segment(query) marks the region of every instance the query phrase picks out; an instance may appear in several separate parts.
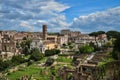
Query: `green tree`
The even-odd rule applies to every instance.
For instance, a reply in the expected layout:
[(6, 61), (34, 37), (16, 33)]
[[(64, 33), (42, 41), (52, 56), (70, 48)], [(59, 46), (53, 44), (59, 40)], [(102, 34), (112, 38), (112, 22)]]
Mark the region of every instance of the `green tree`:
[(113, 49), (112, 56), (113, 58), (118, 59), (120, 58), (120, 33), (118, 37), (117, 35), (117, 39), (115, 40)]
[(110, 41), (109, 41), (104, 44), (104, 48), (105, 47), (109, 48), (107, 47), (113, 47), (113, 43)]
[(42, 59), (43, 57), (43, 53), (40, 52), (39, 49), (35, 48), (31, 50), (31, 55), (29, 59), (30, 60), (32, 60), (37, 61)]
[(117, 36), (118, 36), (120, 32), (116, 31), (110, 31), (106, 32), (106, 33), (109, 41), (111, 38), (117, 38)]
[(105, 34), (105, 31), (98, 31), (97, 33), (98, 35)]
[(26, 55), (28, 55), (30, 52), (30, 48), (29, 48), (26, 46), (22, 49), (22, 53)]
[(13, 56), (11, 60), (14, 66), (15, 65), (16, 65), (26, 62), (26, 61), (22, 55), (16, 55), (14, 56)]
[(97, 32), (93, 32), (88, 35), (93, 36), (95, 37), (95, 41), (98, 47), (97, 39), (98, 33)]
[(16, 48), (20, 48), (19, 44), (20, 43), (16, 42)]
[(23, 40), (20, 45), (21, 45), (22, 50), (22, 54), (28, 55), (30, 52), (30, 48), (31, 40), (29, 39), (24, 38), (26, 39), (24, 39), (23, 37)]
[(53, 58), (48, 58), (45, 63), (46, 66), (49, 66), (53, 64), (54, 60)]
[(75, 47), (75, 43), (72, 42), (69, 46), (69, 49), (74, 49)]
[(97, 32), (93, 32), (88, 35), (93, 36), (97, 37), (98, 35), (98, 33)]
[(94, 51), (94, 48), (88, 45), (84, 45), (86, 46), (81, 46), (79, 49), (80, 53), (90, 53)]
[(4, 64), (2, 59), (0, 59), (0, 71), (3, 71), (4, 69)]
[(5, 61), (4, 62), (4, 68), (8, 68), (13, 65), (10, 64), (12, 64), (11, 60), (7, 60)]
[(57, 54), (61, 53), (60, 52), (60, 50), (58, 49), (53, 49), (49, 50), (46, 50), (45, 52), (45, 56), (51, 56)]
[(11, 66), (12, 66), (12, 62), (10, 60), (4, 61), (1, 59), (0, 60), (0, 71), (4, 71), (5, 70)]

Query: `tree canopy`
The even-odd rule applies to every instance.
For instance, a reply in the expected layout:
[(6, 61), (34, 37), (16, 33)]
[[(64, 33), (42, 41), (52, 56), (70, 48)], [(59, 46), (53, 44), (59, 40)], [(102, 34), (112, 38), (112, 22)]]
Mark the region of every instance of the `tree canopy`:
[(31, 50), (31, 55), (29, 59), (32, 60), (37, 61), (43, 58), (43, 53), (40, 52), (39, 49), (35, 48)]
[(92, 36), (97, 36), (99, 34), (97, 32), (93, 32), (88, 35)]
[(113, 30), (106, 32), (108, 39), (113, 38), (117, 38), (117, 36), (118, 36), (120, 32), (116, 31), (111, 31)]
[(23, 55), (15, 55), (17, 56), (13, 56), (11, 60), (13, 64), (13, 65), (17, 65), (25, 62), (27, 61), (21, 56)]
[(99, 31), (96, 33), (100, 34), (98, 35), (105, 34), (105, 31)]
[(60, 50), (58, 49), (53, 49), (49, 50), (46, 50), (45, 52), (45, 56), (51, 56), (57, 54), (61, 53), (60, 52)]
[(3, 71), (11, 66), (12, 62), (10, 60), (4, 61), (1, 59), (0, 60), (0, 71)]
[(28, 55), (30, 52), (30, 48), (31, 40), (26, 38), (25, 36), (25, 40), (23, 37), (23, 40), (20, 45), (21, 45), (22, 50), (22, 54)]
[(88, 35), (92, 36), (96, 36), (95, 37), (102, 34), (105, 34), (105, 31), (96, 31), (98, 32), (93, 32)]
[(88, 45), (83, 45), (85, 46), (81, 46), (79, 49), (80, 53), (90, 53), (94, 51), (94, 48), (93, 47)]
[(115, 39), (113, 50), (112, 55), (113, 58), (118, 59), (118, 57), (120, 54), (120, 33), (118, 37), (117, 35), (116, 41)]

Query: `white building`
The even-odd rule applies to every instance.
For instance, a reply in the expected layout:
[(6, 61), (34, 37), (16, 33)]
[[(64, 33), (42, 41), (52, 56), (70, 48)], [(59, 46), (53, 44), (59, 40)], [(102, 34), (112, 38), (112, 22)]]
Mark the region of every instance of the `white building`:
[(43, 54), (45, 52), (45, 48), (43, 44), (43, 42), (41, 38), (33, 38), (33, 39), (30, 46), (31, 49), (36, 48), (38, 48)]
[(90, 36), (86, 34), (82, 34), (78, 36), (73, 37), (75, 36), (71, 37), (69, 37), (69, 42), (73, 42), (77, 43), (88, 44), (91, 42), (95, 42), (95, 38)]
[(72, 36), (68, 38), (69, 43), (70, 42), (74, 42), (76, 45), (76, 49), (80, 46), (82, 46), (90, 43), (91, 42), (95, 43), (95, 38), (90, 36), (86, 34), (82, 34), (78, 36)]
[(62, 35), (58, 37), (58, 43), (61, 47), (63, 44), (67, 44), (68, 42), (68, 35)]

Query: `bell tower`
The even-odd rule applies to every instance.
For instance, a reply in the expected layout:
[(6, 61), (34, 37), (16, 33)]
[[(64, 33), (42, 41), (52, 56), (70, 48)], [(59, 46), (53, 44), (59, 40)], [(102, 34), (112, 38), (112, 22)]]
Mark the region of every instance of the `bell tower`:
[(47, 38), (47, 25), (44, 24), (42, 27), (43, 31), (43, 40), (46, 40)]

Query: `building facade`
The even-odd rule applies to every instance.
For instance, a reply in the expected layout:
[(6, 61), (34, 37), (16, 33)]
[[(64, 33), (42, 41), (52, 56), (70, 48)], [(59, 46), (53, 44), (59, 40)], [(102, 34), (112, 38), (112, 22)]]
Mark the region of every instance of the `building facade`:
[(16, 51), (16, 46), (15, 42), (14, 37), (7, 35), (3, 35), (2, 42), (2, 51), (5, 52), (10, 52), (15, 53)]
[(63, 44), (67, 44), (68, 42), (68, 35), (61, 35), (59, 36), (58, 37), (58, 42), (57, 40), (58, 46), (59, 44), (61, 48)]
[(30, 46), (31, 49), (37, 48), (38, 49), (43, 53), (45, 52), (45, 48), (43, 44), (43, 42), (41, 38), (34, 38), (31, 43)]

